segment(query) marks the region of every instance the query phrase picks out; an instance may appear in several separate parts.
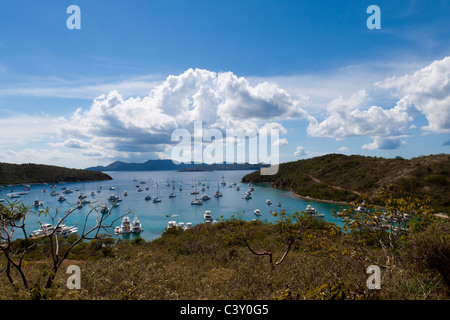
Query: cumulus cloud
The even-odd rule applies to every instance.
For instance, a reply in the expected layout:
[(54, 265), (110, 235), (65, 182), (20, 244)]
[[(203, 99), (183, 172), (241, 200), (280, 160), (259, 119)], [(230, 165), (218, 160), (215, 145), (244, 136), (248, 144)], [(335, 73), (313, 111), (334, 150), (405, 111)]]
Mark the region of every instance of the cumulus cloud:
[(428, 66), (413, 73), (398, 77), (392, 77), (375, 84), (382, 88), (392, 90), (393, 94), (397, 95), (406, 104), (413, 106), (419, 111), (423, 113), (428, 121), (428, 126), (425, 126), (421, 129), (437, 132), (450, 132), (450, 57), (445, 57), (444, 59), (435, 61)]
[(386, 109), (376, 106), (372, 106), (367, 109), (359, 108), (368, 102), (368, 94), (363, 90), (354, 94), (348, 99), (340, 97), (332, 101), (327, 110), (329, 114), (327, 118), (320, 122), (312, 116), (309, 116), (310, 123), (307, 129), (307, 133), (311, 136), (318, 137), (327, 137), (339, 139), (350, 137), (370, 135), (371, 136), (385, 136), (396, 135), (402, 133), (412, 119), (408, 114), (407, 109), (407, 105), (401, 100), (394, 108)]
[(406, 142), (405, 141), (400, 139), (401, 138), (389, 138), (375, 137), (373, 142), (362, 146), (362, 149), (369, 150), (390, 150), (397, 149), (401, 147), (405, 146)]
[(306, 156), (306, 152), (305, 148), (301, 146), (297, 146), (295, 153), (294, 151), (294, 156)]
[(171, 75), (162, 83), (154, 87), (147, 96), (124, 99), (118, 91), (112, 91), (95, 99), (88, 110), (77, 109), (69, 118), (60, 118), (60, 133), (67, 138), (65, 145), (72, 147), (82, 147), (89, 144), (99, 148), (130, 152), (153, 152), (158, 155), (171, 144), (171, 133), (178, 128), (192, 129), (193, 121), (201, 121), (206, 128), (253, 130), (264, 128), (268, 129), (275, 128), (280, 130), (280, 134), (287, 133), (282, 125), (272, 121), (280, 119), (290, 119), (306, 117), (306, 112), (300, 107), (300, 101), (293, 98), (285, 91), (273, 83), (263, 82), (252, 86), (245, 78), (237, 76), (230, 72), (218, 73), (200, 69), (190, 69), (179, 75)]
[(283, 139), (277, 139), (279, 140), (275, 141), (273, 145), (276, 146), (281, 147), (279, 146), (284, 146), (288, 144), (288, 140), (285, 138), (281, 138)]

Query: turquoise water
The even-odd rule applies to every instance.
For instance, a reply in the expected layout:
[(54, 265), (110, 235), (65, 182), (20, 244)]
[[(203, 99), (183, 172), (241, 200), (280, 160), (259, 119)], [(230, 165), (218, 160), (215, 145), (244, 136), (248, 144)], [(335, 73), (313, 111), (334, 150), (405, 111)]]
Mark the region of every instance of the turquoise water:
[[(110, 181), (75, 183), (58, 183), (54, 189), (50, 185), (38, 184), (32, 185), (27, 195), (23, 195), (16, 200), (32, 205), (36, 199), (44, 203), (44, 208), (47, 206), (59, 211), (58, 217), (62, 217), (64, 212), (72, 208), (77, 201), (80, 193), (87, 195), (87, 199), (95, 203), (76, 210), (66, 219), (65, 224), (70, 226), (78, 224), (79, 232), (87, 215), (93, 206), (106, 204), (110, 207), (108, 199), (111, 195), (117, 195), (123, 200), (118, 207), (113, 208), (108, 222), (130, 211), (129, 217), (133, 220), (133, 214), (138, 217), (144, 230), (140, 235), (143, 239), (150, 240), (160, 236), (170, 221), (198, 224), (204, 222), (204, 210), (210, 210), (214, 220), (222, 217), (227, 219), (239, 212), (244, 214), (244, 219), (249, 220), (255, 219), (273, 221), (271, 211), (276, 212), (284, 210), (288, 213), (299, 212), (305, 209), (308, 204), (324, 215), (323, 220), (340, 224), (340, 221), (332, 216), (332, 209), (338, 210), (340, 205), (318, 202), (308, 201), (298, 198), (291, 192), (279, 190), (263, 185), (253, 184), (254, 191), (252, 199), (248, 200), (242, 199), (249, 187), (247, 183), (240, 183), (242, 177), (251, 171), (178, 172), (174, 171), (152, 171), (150, 172), (105, 172), (114, 179)], [(27, 234), (39, 228), (37, 214), (32, 214), (27, 217)], [(20, 185), (13, 188), (5, 186), (0, 196), (7, 201), (6, 193), (23, 191)], [(203, 205), (191, 205), (191, 201), (202, 196), (206, 194), (212, 198), (203, 202)], [(58, 196), (50, 196), (50, 191), (56, 191), (68, 199), (64, 202), (57, 202)], [(148, 194), (153, 199), (159, 195), (161, 202), (155, 203), (144, 199)], [(50, 217), (41, 217), (42, 223), (51, 223)], [(75, 192), (68, 194), (63, 194), (63, 186)], [(216, 198), (212, 195), (219, 189), (223, 196)], [(257, 217), (254, 213), (254, 209), (259, 209), (263, 215)], [(94, 226), (93, 215), (88, 220), (88, 226)], [(196, 195), (189, 194), (196, 189), (200, 193)], [(267, 199), (271, 199), (272, 205), (265, 204)], [(113, 226), (119, 226), (122, 220), (118, 220)], [(172, 191), (177, 197), (168, 198)], [(31, 208), (35, 212), (43, 207)], [(226, 182), (226, 186), (221, 185), (222, 180)], [(138, 187), (143, 188), (142, 192), (137, 191)], [(128, 191), (128, 196), (124, 196), (124, 191)], [(43, 188), (47, 189), (46, 193), (41, 192)], [(237, 186), (241, 187), (239, 191), (235, 190)], [(281, 202), (281, 206), (276, 206), (277, 202)], [(203, 186), (206, 191), (200, 191)], [(90, 195), (94, 190), (95, 196)], [(147, 185), (150, 190), (145, 190)], [(145, 184), (139, 183), (145, 180)]]

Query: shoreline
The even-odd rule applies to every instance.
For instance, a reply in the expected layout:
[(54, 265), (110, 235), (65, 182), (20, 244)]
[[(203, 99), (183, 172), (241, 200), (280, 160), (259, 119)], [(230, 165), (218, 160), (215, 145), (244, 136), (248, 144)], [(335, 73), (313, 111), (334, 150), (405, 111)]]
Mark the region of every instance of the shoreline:
[(310, 197), (309, 196), (305, 196), (299, 195), (292, 191), (293, 195), (303, 200), (308, 200), (316, 202), (321, 202), (325, 203), (338, 204), (347, 205), (348, 203), (348, 202), (332, 200), (319, 199)]

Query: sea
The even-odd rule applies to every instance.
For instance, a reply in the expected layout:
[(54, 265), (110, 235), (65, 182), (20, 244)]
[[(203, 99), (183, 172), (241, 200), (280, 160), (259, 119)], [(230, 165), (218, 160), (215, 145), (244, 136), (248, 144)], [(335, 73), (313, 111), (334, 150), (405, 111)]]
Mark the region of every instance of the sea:
[[(322, 219), (340, 225), (341, 221), (333, 216), (332, 210), (339, 210), (339, 204), (312, 201), (299, 198), (293, 192), (276, 189), (266, 184), (252, 184), (253, 190), (251, 199), (243, 199), (244, 195), (250, 187), (248, 183), (241, 182), (242, 177), (253, 171), (234, 171), (188, 172), (170, 171), (128, 172), (106, 171), (114, 180), (86, 182), (47, 184), (31, 184), (29, 190), (23, 190), (23, 185), (3, 186), (3, 191), (0, 191), (0, 199), (4, 199), (3, 205), (8, 205), (8, 201), (18, 201), (30, 206), (30, 212), (26, 218), (26, 231), (29, 235), (40, 227), (39, 216), (42, 223), (57, 223), (70, 210), (76, 207), (79, 195), (83, 193), (91, 203), (73, 211), (63, 222), (67, 226), (77, 226), (80, 233), (86, 221), (87, 228), (95, 226), (95, 207), (98, 212), (101, 206), (105, 205), (112, 210), (106, 223), (114, 222), (112, 226), (120, 226), (123, 216), (128, 216), (132, 222), (136, 216), (141, 223), (143, 231), (138, 234), (116, 235), (112, 237), (131, 239), (139, 236), (148, 241), (160, 237), (170, 222), (196, 225), (204, 222), (204, 214), (206, 210), (211, 211), (213, 220), (229, 219), (238, 213), (242, 214), (243, 219), (249, 221), (255, 219), (267, 222), (276, 220), (272, 213), (283, 210), (289, 213), (304, 211), (309, 204), (323, 215)], [(209, 196), (211, 200), (205, 200), (202, 205), (191, 205), (192, 201), (205, 194)], [(110, 196), (118, 197), (121, 201), (117, 207), (111, 208)], [(7, 199), (7, 193), (27, 192), (16, 199)], [(20, 238), (24, 235), (16, 230), (12, 238)], [(214, 193), (219, 190), (223, 197), (213, 197)], [(57, 201), (60, 195), (66, 196), (66, 201)], [(36, 200), (42, 202), (42, 206), (33, 206)], [(152, 202), (155, 197), (161, 198), (161, 202)], [(39, 210), (47, 210), (48, 214), (39, 214)], [(255, 215), (255, 209), (260, 209), (261, 215)], [(54, 190), (58, 195), (49, 195)], [(145, 200), (146, 196), (150, 196), (152, 200)], [(67, 189), (73, 193), (63, 193)], [(273, 204), (266, 204), (268, 199)], [(199, 194), (191, 194), (192, 190)], [(172, 193), (176, 197), (168, 197)], [(109, 232), (114, 234), (112, 227)], [(140, 187), (143, 191), (137, 191)]]

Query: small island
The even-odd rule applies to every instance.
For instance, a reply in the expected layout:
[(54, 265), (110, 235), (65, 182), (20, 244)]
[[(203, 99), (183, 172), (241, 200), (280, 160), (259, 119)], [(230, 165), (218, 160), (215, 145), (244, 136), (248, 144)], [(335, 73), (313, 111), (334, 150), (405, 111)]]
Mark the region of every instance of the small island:
[(19, 164), (1, 163), (0, 161), (0, 184), (15, 184), (26, 183), (30, 184), (34, 183), (57, 182), (76, 182), (112, 180), (112, 177), (99, 171), (94, 171), (79, 169), (75, 169), (49, 165), (28, 163), (24, 164)]

